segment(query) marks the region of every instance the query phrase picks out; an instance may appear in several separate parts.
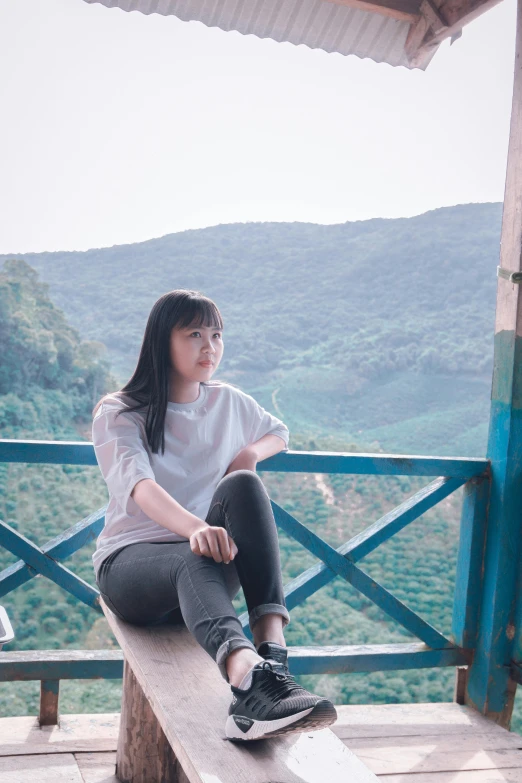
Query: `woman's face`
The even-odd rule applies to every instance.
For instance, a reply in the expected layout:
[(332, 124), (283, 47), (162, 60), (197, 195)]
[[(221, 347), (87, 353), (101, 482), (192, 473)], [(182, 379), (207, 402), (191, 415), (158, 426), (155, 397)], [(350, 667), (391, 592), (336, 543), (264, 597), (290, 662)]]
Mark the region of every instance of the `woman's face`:
[[(170, 361), (174, 372), (188, 381), (202, 381), (209, 380), (216, 370), (222, 357), (224, 347), (222, 336), (222, 330), (218, 327), (190, 326), (182, 329), (172, 328), (170, 343)], [(202, 362), (211, 362), (211, 364), (202, 364)]]

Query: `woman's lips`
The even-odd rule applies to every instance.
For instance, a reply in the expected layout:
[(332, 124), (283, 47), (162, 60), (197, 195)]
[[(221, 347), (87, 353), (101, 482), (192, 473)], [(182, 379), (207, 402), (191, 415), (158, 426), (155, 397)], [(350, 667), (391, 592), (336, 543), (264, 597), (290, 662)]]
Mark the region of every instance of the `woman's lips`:
[(204, 362), (199, 362), (199, 364), (206, 367), (213, 366), (214, 363), (210, 361), (202, 361)]

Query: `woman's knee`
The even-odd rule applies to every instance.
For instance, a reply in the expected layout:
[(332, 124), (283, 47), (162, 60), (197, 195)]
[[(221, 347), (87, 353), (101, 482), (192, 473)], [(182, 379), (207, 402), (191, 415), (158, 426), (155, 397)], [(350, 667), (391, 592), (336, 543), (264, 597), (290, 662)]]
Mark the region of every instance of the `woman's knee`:
[(259, 475), (254, 471), (246, 469), (241, 469), (228, 474), (220, 480), (220, 484), (223, 488), (227, 488), (229, 490), (240, 491), (238, 490), (250, 491), (261, 488), (264, 491), (266, 491), (263, 483)]
[(212, 525), (220, 525), (226, 528), (233, 539), (242, 531), (251, 529), (251, 519), (260, 520), (260, 525), (264, 520), (270, 524), (275, 523), (268, 493), (261, 479), (254, 471), (246, 470), (240, 470), (227, 475), (221, 481), (215, 493), (206, 521)]

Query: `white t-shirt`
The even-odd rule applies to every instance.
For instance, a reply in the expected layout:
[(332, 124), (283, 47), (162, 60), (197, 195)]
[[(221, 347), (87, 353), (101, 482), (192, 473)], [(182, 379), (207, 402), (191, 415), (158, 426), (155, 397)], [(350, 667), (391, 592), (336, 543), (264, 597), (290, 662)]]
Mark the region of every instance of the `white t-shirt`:
[(104, 527), (97, 540), (97, 548), (92, 557), (96, 575), (103, 560), (113, 551), (130, 543), (160, 541), (167, 542), (187, 540), (150, 519), (133, 500), (131, 493), (138, 481), (146, 478), (153, 479), (186, 509), (204, 521), (214, 492), (229, 465), (241, 449), (269, 433), (282, 437), (288, 451), (289, 431), (285, 424), (261, 407), (254, 398), (237, 388), (222, 382), (213, 382), (209, 384), (201, 383), (199, 397), (191, 403), (168, 403), (165, 421), (165, 453), (152, 454), (148, 446), (145, 431), (145, 414), (137, 411), (123, 413), (116, 418), (115, 413), (129, 406), (119, 397), (111, 395), (100, 406), (93, 421), (92, 438), (98, 464), (110, 492)]

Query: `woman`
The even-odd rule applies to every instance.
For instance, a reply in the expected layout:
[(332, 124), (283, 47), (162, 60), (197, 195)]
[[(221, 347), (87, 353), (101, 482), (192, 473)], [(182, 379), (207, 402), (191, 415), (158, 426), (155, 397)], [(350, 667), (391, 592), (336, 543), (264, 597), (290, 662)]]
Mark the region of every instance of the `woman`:
[[(137, 365), (131, 380), (118, 392), (103, 397), (93, 412), (93, 441), (98, 463), (109, 490), (109, 505), (93, 559), (98, 587), (105, 602), (118, 617), (130, 623), (145, 625), (184, 621), (201, 646), (214, 658), (223, 677), (230, 683), (233, 696), (226, 725), (226, 737), (236, 740), (247, 740), (324, 727), (337, 719), (332, 703), (303, 689), (289, 673), (283, 629), (291, 619), (285, 606), (276, 529), (269, 497), (255, 470), (257, 462), (288, 448), (289, 429), (278, 419), (263, 409), (252, 397), (231, 384), (210, 381), (223, 355), (223, 320), (215, 303), (197, 291), (180, 289), (166, 293), (154, 304), (148, 319)], [(243, 586), (254, 643), (247, 639), (231, 602)]]

